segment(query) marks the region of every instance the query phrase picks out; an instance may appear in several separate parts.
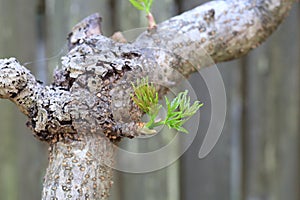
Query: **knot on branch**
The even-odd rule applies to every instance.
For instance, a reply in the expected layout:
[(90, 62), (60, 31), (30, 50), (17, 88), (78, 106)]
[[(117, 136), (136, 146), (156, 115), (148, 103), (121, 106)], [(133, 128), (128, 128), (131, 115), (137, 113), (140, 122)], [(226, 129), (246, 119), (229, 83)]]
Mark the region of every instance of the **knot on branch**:
[(85, 39), (85, 38), (96, 35), (100, 35), (102, 34), (101, 27), (101, 23), (102, 19), (98, 13), (96, 13), (94, 14), (89, 16), (84, 19), (79, 23), (72, 28), (72, 32), (68, 35), (68, 43), (69, 51), (78, 45), (83, 43)]

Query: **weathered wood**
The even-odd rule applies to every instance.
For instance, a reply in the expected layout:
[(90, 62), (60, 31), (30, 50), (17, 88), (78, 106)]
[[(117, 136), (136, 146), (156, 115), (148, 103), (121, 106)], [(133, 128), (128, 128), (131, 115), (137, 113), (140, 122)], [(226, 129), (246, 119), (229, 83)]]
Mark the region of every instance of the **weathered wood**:
[[(227, 112), (227, 118), (222, 136), (216, 146), (206, 159), (197, 161), (190, 157), (197, 157), (198, 147), (202, 142), (201, 138), (197, 139), (183, 158), (181, 174), (182, 180), (182, 199), (193, 199), (197, 196), (201, 199), (249, 199), (253, 198), (260, 199), (298, 199), (299, 177), (299, 93), (299, 41), (299, 10), (296, 6), (287, 20), (263, 47), (257, 49), (247, 57), (238, 62), (231, 62), (218, 65), (224, 79), (228, 101)], [(205, 113), (201, 112), (201, 126), (205, 121)], [(222, 161), (225, 156), (227, 160), (221, 166), (214, 163)], [(275, 152), (275, 156), (266, 155), (267, 150)], [(221, 190), (230, 184), (230, 188), (226, 191)], [(270, 169), (270, 160), (275, 159)], [(272, 127), (273, 131), (267, 131), (267, 127)], [(227, 158), (225, 152), (231, 152)], [(273, 97), (266, 98), (270, 93)]]
[[(299, 18), (299, 12), (295, 6), (289, 18), (280, 28), (278, 32), (271, 37), (266, 44), (249, 55), (246, 66), (248, 79), (247, 120), (247, 131), (246, 136), (247, 146), (245, 150), (246, 172), (245, 180), (246, 190), (245, 198), (287, 199), (298, 199), (299, 195), (298, 191), (299, 185), (299, 108), (299, 84), (300, 80), (299, 75), (300, 68), (299, 63), (299, 26), (294, 26)], [(287, 38), (294, 38), (288, 41)]]
[(1, 162), (0, 163), (0, 199), (17, 199), (18, 193), (16, 190), (16, 186), (18, 183), (18, 178), (16, 175), (17, 171), (17, 157), (15, 157), (15, 154), (18, 153), (15, 148), (16, 147), (15, 140), (15, 134), (13, 131), (12, 121), (14, 121), (13, 114), (14, 116), (12, 104), (8, 103), (1, 102), (1, 111), (0, 120), (1, 134), (0, 157)]
[[(191, 76), (190, 80), (194, 85), (195, 92), (198, 94), (198, 98), (206, 105), (201, 110), (201, 116), (197, 136), (193, 143), (185, 153), (181, 160), (181, 184), (182, 192), (181, 199), (194, 199), (195, 197), (199, 197), (198, 199), (231, 199), (231, 168), (232, 170), (231, 159), (232, 153), (230, 147), (233, 143), (231, 137), (232, 135), (236, 135), (237, 130), (234, 130), (235, 126), (238, 122), (235, 113), (227, 113), (227, 116), (223, 132), (218, 142), (212, 151), (203, 159), (199, 159), (198, 154), (209, 125), (211, 117), (211, 102), (210, 95), (207, 89), (207, 86), (200, 75), (196, 74)], [(227, 64), (222, 64), (218, 66), (222, 74), (226, 88), (227, 104), (227, 109), (230, 109), (234, 105), (238, 105), (238, 101), (237, 97), (239, 88), (239, 72), (240, 70), (238, 62), (231, 62)], [(187, 122), (187, 126), (194, 126), (194, 123)], [(226, 72), (228, 67), (233, 68), (233, 71)], [(229, 91), (228, 88), (232, 88)]]

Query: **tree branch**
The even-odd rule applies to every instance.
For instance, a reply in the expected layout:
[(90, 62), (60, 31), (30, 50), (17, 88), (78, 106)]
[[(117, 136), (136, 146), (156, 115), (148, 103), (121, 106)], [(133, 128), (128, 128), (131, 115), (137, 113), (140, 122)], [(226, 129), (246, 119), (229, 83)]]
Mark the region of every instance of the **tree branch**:
[(20, 65), (18, 61), (14, 58), (8, 59), (0, 59), (0, 98), (9, 99), (15, 103), (20, 110), (22, 112), (29, 117), (33, 109), (37, 103), (38, 96), (37, 94), (41, 90), (42, 86), (38, 83), (28, 69)]
[[(261, 1), (257, 0), (249, 1), (235, 1), (215, 1), (209, 2), (192, 10), (186, 12), (181, 15), (172, 18), (158, 25), (155, 32), (145, 32), (134, 42), (138, 46), (156, 47), (167, 50), (189, 61), (195, 67), (199, 68), (211, 65), (213, 61), (214, 63), (226, 61), (238, 58), (246, 54), (251, 50), (257, 47), (277, 28), (288, 13), (294, 0), (271, 0)], [(181, 70), (184, 74), (188, 74), (195, 70), (183, 64)]]

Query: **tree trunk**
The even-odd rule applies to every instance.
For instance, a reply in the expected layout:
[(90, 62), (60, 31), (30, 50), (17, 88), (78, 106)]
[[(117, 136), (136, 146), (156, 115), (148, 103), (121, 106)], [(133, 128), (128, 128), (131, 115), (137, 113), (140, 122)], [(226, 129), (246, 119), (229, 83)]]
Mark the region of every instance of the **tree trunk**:
[(43, 199), (107, 199), (109, 195), (109, 190), (113, 184), (112, 179), (112, 167), (114, 160), (114, 148), (112, 143), (105, 137), (98, 134), (87, 134), (79, 141), (75, 141), (68, 143), (59, 142), (50, 146), (49, 151), (49, 165), (45, 177), (43, 192)]

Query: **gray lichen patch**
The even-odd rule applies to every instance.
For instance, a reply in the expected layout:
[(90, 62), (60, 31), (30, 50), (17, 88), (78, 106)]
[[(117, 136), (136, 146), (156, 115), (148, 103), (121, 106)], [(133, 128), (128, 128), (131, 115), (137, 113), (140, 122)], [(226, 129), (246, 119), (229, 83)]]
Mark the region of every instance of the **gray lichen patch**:
[[(139, 127), (135, 124), (139, 122), (142, 113), (133, 103), (130, 96), (133, 92), (131, 83), (135, 81), (136, 76), (132, 78), (130, 74), (140, 74), (140, 78), (145, 73), (141, 73), (148, 67), (143, 66), (144, 58), (141, 52), (131, 45), (120, 45), (111, 40), (99, 35), (91, 38), (86, 38), (83, 43), (73, 48), (62, 60), (63, 68), (56, 72), (57, 80), (54, 84), (64, 88), (70, 92), (71, 101), (67, 104), (65, 108), (72, 118), (72, 124), (76, 131), (82, 133), (103, 133), (110, 139), (114, 141), (121, 139), (123, 137), (134, 137), (140, 134), (136, 131)], [(118, 105), (118, 100), (122, 101), (122, 106)]]
[(0, 59), (0, 98), (13, 98), (17, 96), (27, 85), (29, 81), (30, 81), (35, 78), (31, 75), (30, 71), (20, 65), (20, 63), (14, 58), (11, 58), (7, 59)]
[(65, 107), (71, 100), (70, 92), (57, 88), (49, 87), (44, 87), (37, 95), (36, 107), (34, 109), (36, 110), (35, 114), (32, 118), (27, 124), (34, 132), (35, 136), (42, 141), (46, 141), (50, 143), (54, 143), (58, 141), (64, 141), (73, 140), (77, 138), (76, 132), (72, 125), (72, 119), (70, 113), (68, 113)]

